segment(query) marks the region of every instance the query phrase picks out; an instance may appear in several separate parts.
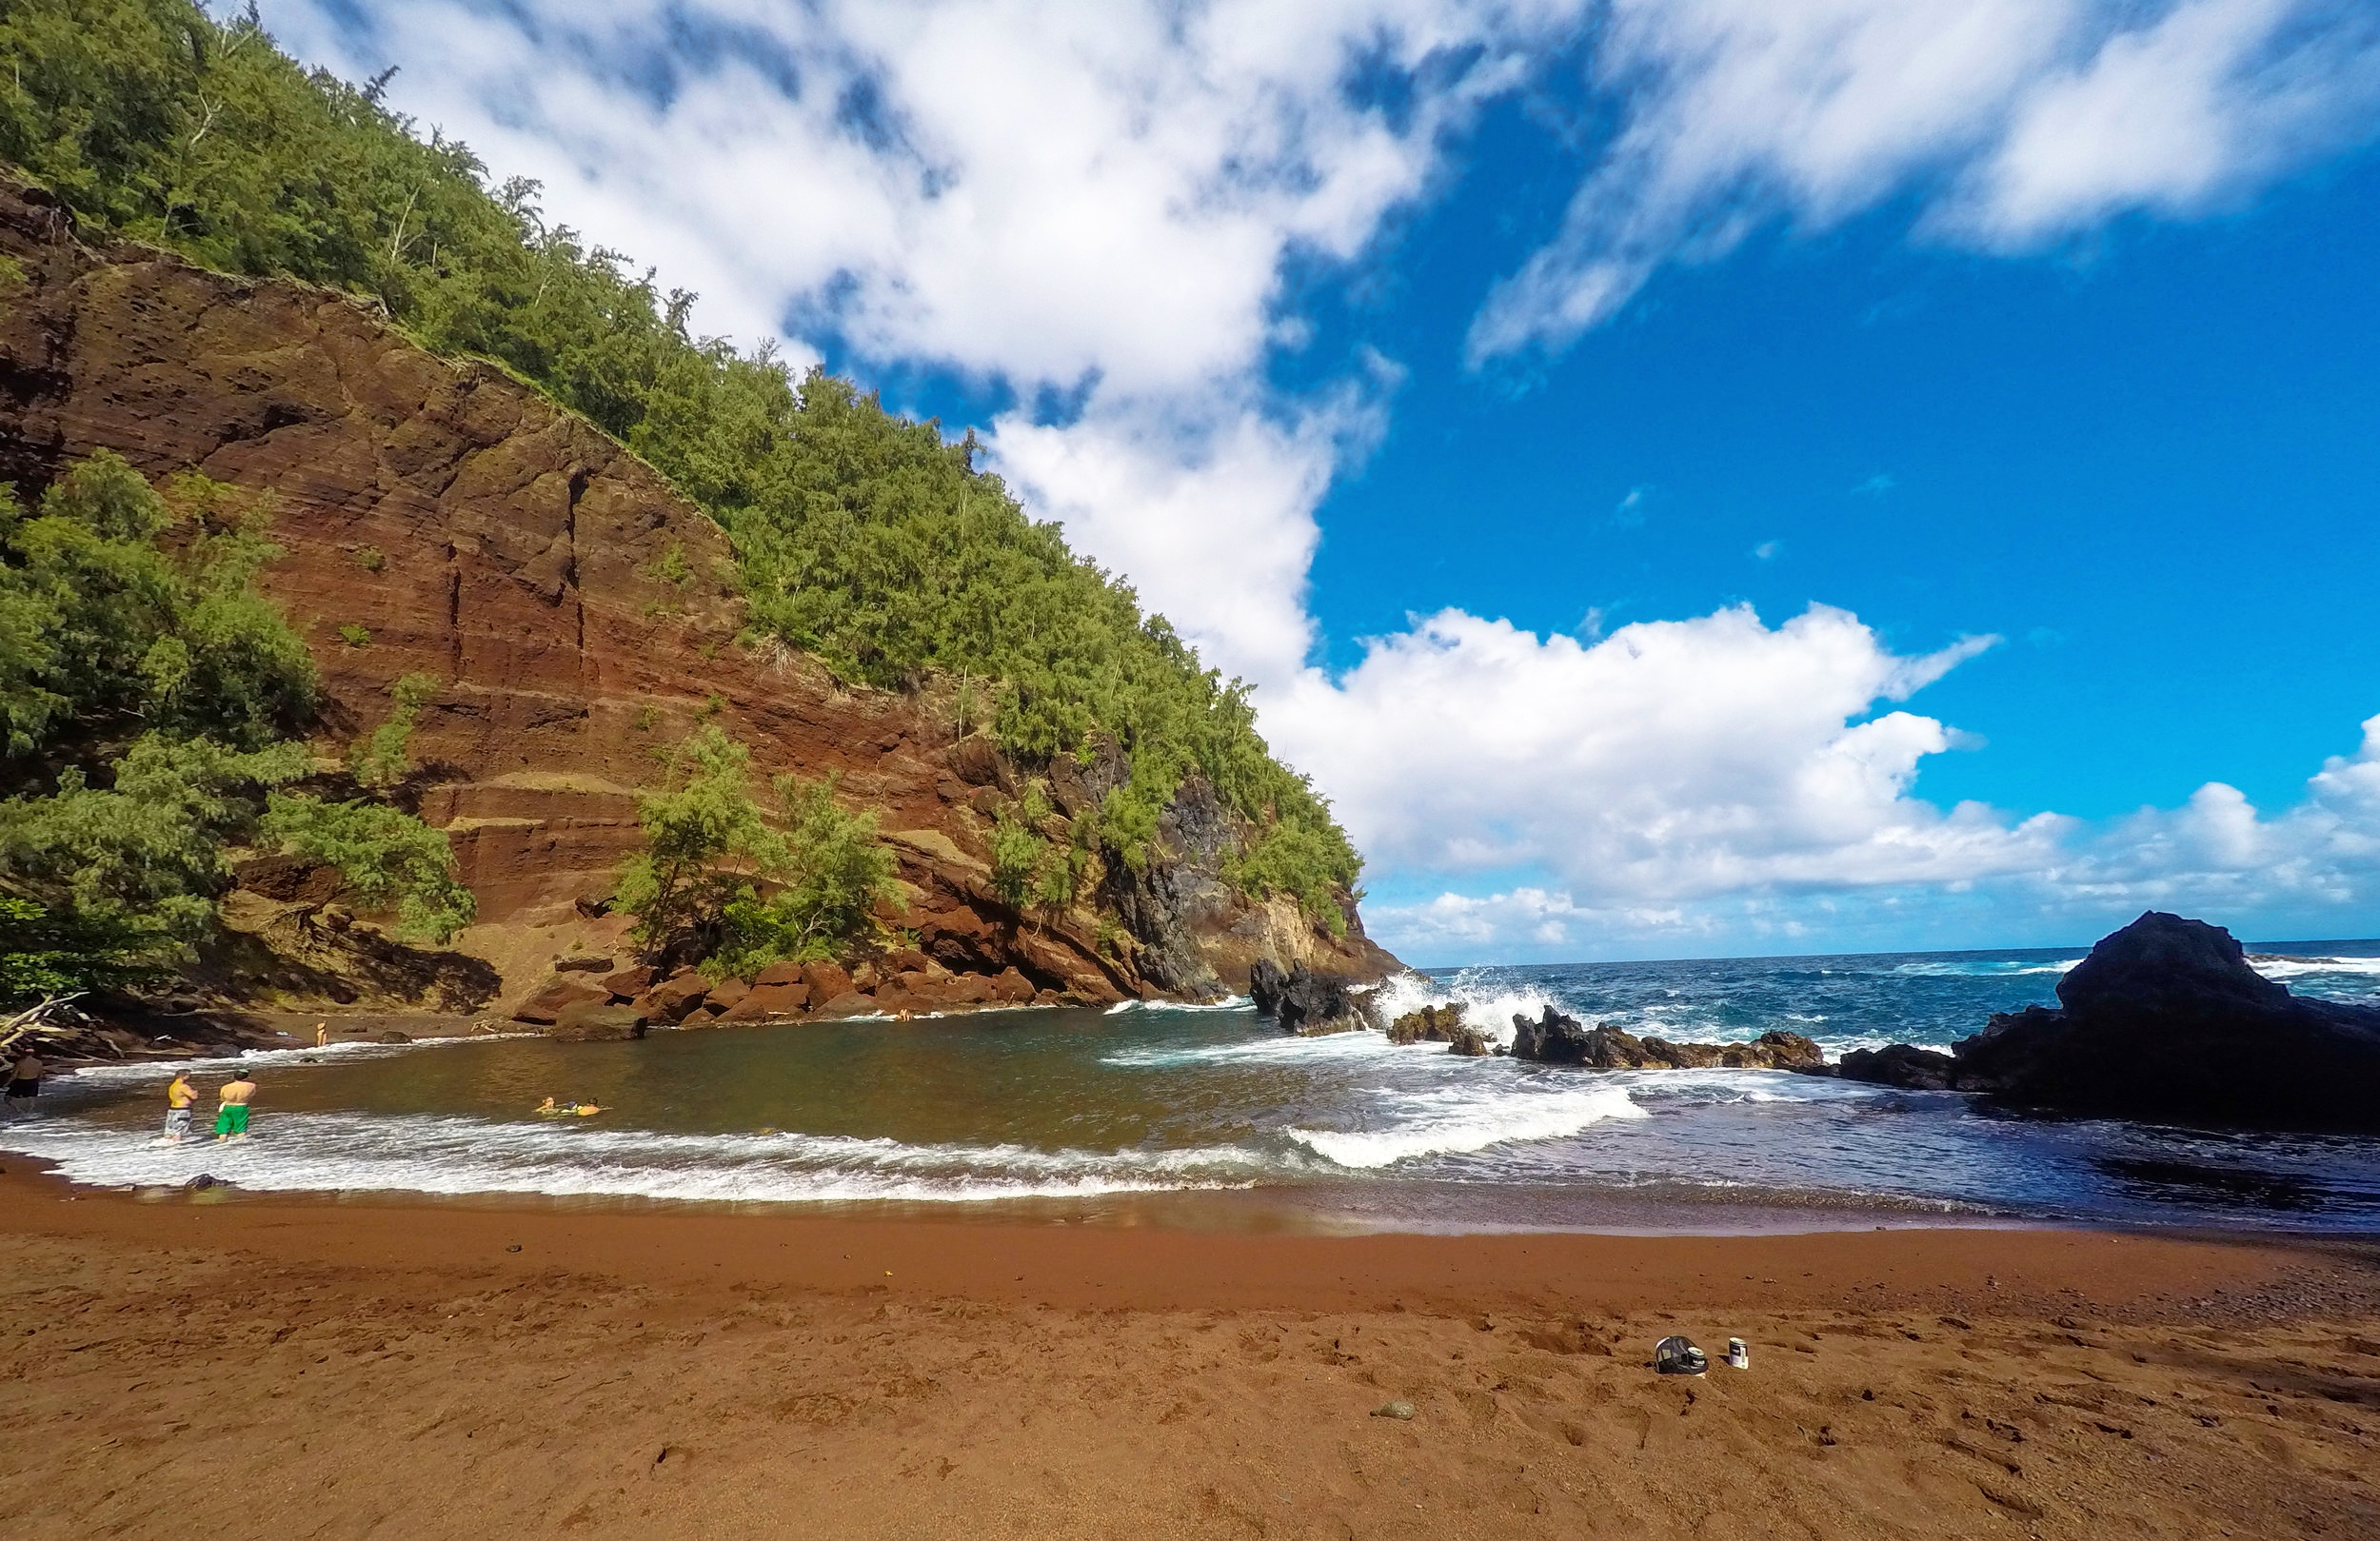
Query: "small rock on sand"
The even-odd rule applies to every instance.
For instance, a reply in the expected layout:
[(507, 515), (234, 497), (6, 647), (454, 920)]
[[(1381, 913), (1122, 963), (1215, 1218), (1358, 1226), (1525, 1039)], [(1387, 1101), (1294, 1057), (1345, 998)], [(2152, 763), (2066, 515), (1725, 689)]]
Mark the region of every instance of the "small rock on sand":
[(1412, 1403), (1401, 1400), (1392, 1400), (1374, 1410), (1371, 1415), (1407, 1421), (1415, 1417), (1415, 1409)]

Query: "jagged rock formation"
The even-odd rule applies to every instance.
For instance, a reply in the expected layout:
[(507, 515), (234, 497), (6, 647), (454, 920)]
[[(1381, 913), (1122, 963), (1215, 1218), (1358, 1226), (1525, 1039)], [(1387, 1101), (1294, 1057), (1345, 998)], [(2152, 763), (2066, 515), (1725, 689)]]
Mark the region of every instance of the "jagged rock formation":
[(1824, 1064), (1823, 1053), (1814, 1041), (1797, 1034), (1771, 1031), (1751, 1043), (1719, 1045), (1673, 1042), (1657, 1037), (1640, 1039), (1606, 1022), (1590, 1028), (1547, 1005), (1537, 1021), (1516, 1013), (1510, 1053), (1516, 1058), (1600, 1069), (1675, 1069), (1685, 1068), (1793, 1069)]
[(1385, 1031), (1390, 1042), (1401, 1045), (1422, 1042), (1450, 1042), (1457, 1032), (1467, 1030), (1464, 1023), (1465, 1003), (1458, 1001), (1443, 1006), (1424, 1006), (1397, 1017)]
[[(1949, 1054), (1900, 1044), (1877, 1050), (1855, 1050), (1846, 1053), (1831, 1073), (1843, 1079), (1883, 1085), (1902, 1090), (1939, 1091), (1957, 1089), (1959, 1075), (1956, 1059)], [(1805, 1067), (1815, 1074), (1826, 1067)]]
[(1284, 1032), (1309, 1037), (1367, 1029), (1376, 1025), (1376, 1012), (1368, 994), (1356, 987), (1361, 982), (1342, 976), (1317, 974), (1300, 962), (1285, 972), (1266, 958), (1251, 967), (1250, 993), (1259, 1015), (1274, 1017)]
[(1954, 1044), (1949, 1057), (1898, 1045), (1871, 1057), (1847, 1056), (1837, 1074), (1849, 1078), (1914, 1086), (1937, 1077), (1949, 1089), (1982, 1092), (2019, 1106), (2164, 1121), (2328, 1131), (2380, 1132), (2380, 1010), (2298, 998), (2255, 972), (2228, 930), (2166, 913), (2151, 912), (2103, 939), (2056, 986), (2061, 1007), (1994, 1015), (1983, 1032)]
[[(815, 661), (781, 645), (739, 646), (744, 613), (724, 532), (623, 446), (492, 364), (440, 360), (406, 340), (364, 301), (296, 283), (227, 278), (146, 247), (85, 243), (47, 193), (0, 184), (0, 247), (27, 279), (0, 300), (0, 476), (33, 497), (72, 459), (111, 448), (154, 480), (187, 468), (277, 497), (274, 538), (288, 552), (260, 581), (311, 646), (324, 678), (326, 755), (387, 715), (392, 682), (424, 671), (443, 683), (418, 720), (407, 800), (453, 840), (481, 918), (460, 945), (501, 970), (507, 998), (537, 989), (557, 955), (616, 948), (625, 922), (603, 912), (615, 871), (639, 841), (633, 789), (652, 773), (652, 752), (709, 715), (752, 747), (755, 773), (840, 774), (845, 797), (875, 811), (899, 861), (903, 902), (888, 916), (935, 968), (992, 981), (1012, 970), (1039, 992), (1099, 1002), (1143, 995), (1211, 997), (1242, 985), (1259, 959), (1371, 978), (1395, 969), (1348, 906), (1342, 940), (1281, 899), (1251, 902), (1221, 879), (1222, 861), (1246, 832), (1200, 779), (1185, 783), (1164, 817), (1160, 851), (1144, 872), (1110, 871), (1098, 904), (1023, 921), (990, 888), (988, 794), (1014, 788), (1027, 773), (980, 736), (959, 740), (950, 704), (929, 688), (904, 695), (843, 687)], [(1085, 770), (1062, 761), (1045, 770), (1061, 812), (1078, 812), (1124, 771), (1116, 758)]]

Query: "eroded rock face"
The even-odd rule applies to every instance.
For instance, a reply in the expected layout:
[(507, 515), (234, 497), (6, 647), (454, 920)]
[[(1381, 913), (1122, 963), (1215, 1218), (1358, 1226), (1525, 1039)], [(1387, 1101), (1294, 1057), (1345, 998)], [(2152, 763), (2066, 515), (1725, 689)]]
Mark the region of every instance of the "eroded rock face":
[(1954, 1045), (1959, 1084), (2022, 1105), (2156, 1120), (2316, 1130), (2380, 1132), (2380, 1010), (2293, 997), (2285, 986), (2257, 975), (2228, 930), (2170, 914), (2152, 912), (2104, 939), (2057, 985), (2061, 1007), (1995, 1016), (1984, 1032)]
[[(751, 747), (754, 774), (841, 775), (843, 795), (874, 811), (900, 863), (902, 900), (884, 919), (953, 974), (1023, 977), (1033, 995), (1102, 1002), (1148, 993), (1211, 998), (1240, 985), (1259, 957), (1370, 978), (1396, 967), (1350, 913), (1346, 938), (1335, 938), (1285, 900), (1251, 902), (1220, 880), (1237, 819), (1195, 777), (1174, 800), (1147, 871), (1110, 873), (1104, 892), (1131, 942), (1113, 946), (1087, 913), (1021, 922), (990, 889), (985, 799), (1021, 778), (982, 735), (960, 741), (946, 700), (842, 687), (813, 660), (780, 647), (739, 647), (743, 613), (724, 532), (620, 445), (490, 365), (436, 359), (407, 341), (364, 301), (295, 283), (228, 279), (144, 247), (85, 244), (45, 196), (0, 183), (0, 247), (28, 276), (0, 313), (0, 476), (31, 500), (73, 459), (111, 448), (153, 480), (188, 469), (274, 496), (274, 539), (287, 552), (260, 580), (313, 650), (327, 696), (320, 748), (329, 758), (387, 714), (393, 682), (422, 672), (442, 682), (420, 715), (412, 750), (423, 765), (403, 795), (453, 841), (482, 920), (460, 945), (485, 958), (513, 956), (509, 940), (534, 928), (585, 928), (604, 915), (615, 872), (639, 843), (634, 789), (650, 775), (653, 748), (685, 735), (706, 712)], [(1115, 755), (1092, 766), (1050, 766), (1053, 796), (1063, 810), (1087, 811), (1126, 769)], [(847, 979), (806, 979), (814, 1004), (851, 993)], [(306, 877), (265, 866), (258, 879), (296, 893)], [(503, 989), (512, 1000), (540, 986), (543, 966)]]

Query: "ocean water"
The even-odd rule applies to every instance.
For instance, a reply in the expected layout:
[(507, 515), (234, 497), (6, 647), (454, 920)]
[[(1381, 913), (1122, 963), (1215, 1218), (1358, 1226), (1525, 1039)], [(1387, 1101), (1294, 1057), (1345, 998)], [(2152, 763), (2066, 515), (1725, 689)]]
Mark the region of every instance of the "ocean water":
[[(916, 1209), (1081, 1221), (1235, 1227), (1705, 1231), (1914, 1223), (2098, 1223), (2329, 1231), (2380, 1229), (2380, 1141), (2208, 1133), (1999, 1113), (1955, 1094), (1908, 1094), (1766, 1071), (1594, 1072), (1449, 1056), (1440, 1045), (1392, 1046), (1376, 1033), (1299, 1040), (1230, 1002), (1221, 1006), (1019, 1011), (939, 1018), (656, 1034), (638, 1043), (564, 1045), (530, 1037), (260, 1053), (242, 1057), (261, 1085), (251, 1140), (156, 1143), (167, 1067), (113, 1066), (52, 1082), (38, 1118), (0, 1127), (0, 1148), (42, 1157), (81, 1182), (139, 1188), (173, 1186), (203, 1171), (247, 1191), (538, 1196), (558, 1202), (790, 1205), (870, 1213)], [(1491, 1028), (1552, 1003), (1576, 1017), (1679, 1039), (1730, 1042), (1786, 1028), (1840, 1052), (1896, 1040), (1945, 1046), (1998, 1011), (2044, 1001), (2079, 952), (2040, 951), (1442, 970), (1398, 986), (1396, 1009), (1458, 999)], [(2380, 941), (2264, 944), (2257, 966), (2304, 994), (2380, 1003)], [(604, 1103), (599, 1118), (546, 1120), (529, 1111), (545, 1096)]]

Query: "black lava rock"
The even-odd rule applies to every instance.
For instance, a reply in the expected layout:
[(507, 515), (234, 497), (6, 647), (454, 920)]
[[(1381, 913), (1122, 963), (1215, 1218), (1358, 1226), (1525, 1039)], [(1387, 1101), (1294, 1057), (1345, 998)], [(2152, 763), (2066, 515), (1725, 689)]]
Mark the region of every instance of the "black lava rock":
[(1270, 959), (1259, 959), (1251, 971), (1250, 993), (1259, 1014), (1275, 1017), (1284, 1031), (1307, 1037), (1359, 1029), (1371, 1026), (1368, 1004), (1344, 978), (1314, 974), (1301, 962), (1285, 973)]
[(2380, 1133), (2380, 1010), (2301, 998), (2254, 972), (2228, 930), (2170, 914), (2152, 912), (2104, 939), (2057, 985), (2061, 1007), (1995, 1016), (1984, 1032), (1954, 1046), (1961, 1079), (2019, 1104), (2154, 1120), (2320, 1131)]
[(2380, 1010), (2300, 998), (2252, 970), (2237, 941), (2225, 929), (2167, 913), (2151, 912), (2100, 941), (2056, 987), (2061, 1006), (1993, 1015), (1983, 1032), (1955, 1043), (1951, 1057), (1905, 1045), (1844, 1056), (1840, 1077), (1909, 1088), (1978, 1091), (2018, 1107), (2176, 1124), (2380, 1134)]

